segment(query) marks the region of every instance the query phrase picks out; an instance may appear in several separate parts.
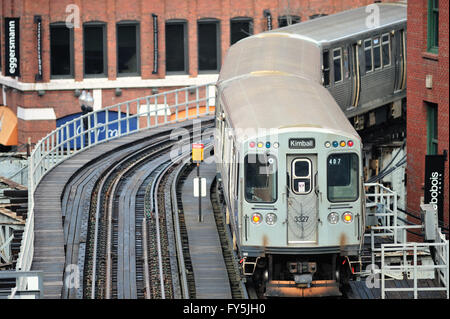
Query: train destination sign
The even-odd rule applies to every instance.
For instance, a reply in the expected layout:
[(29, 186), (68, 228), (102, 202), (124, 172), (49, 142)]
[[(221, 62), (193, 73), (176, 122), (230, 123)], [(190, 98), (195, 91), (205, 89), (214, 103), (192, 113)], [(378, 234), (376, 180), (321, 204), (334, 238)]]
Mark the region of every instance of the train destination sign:
[(289, 139), (289, 148), (294, 149), (310, 149), (315, 147), (315, 139), (313, 138), (293, 138)]

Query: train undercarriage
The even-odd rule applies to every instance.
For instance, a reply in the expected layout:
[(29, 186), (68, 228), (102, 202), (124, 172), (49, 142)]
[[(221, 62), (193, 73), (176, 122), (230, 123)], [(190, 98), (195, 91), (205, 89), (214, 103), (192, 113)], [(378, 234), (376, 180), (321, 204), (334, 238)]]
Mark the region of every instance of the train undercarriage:
[(243, 273), (246, 277), (251, 277), (257, 291), (258, 295), (266, 297), (335, 297), (342, 296), (342, 291), (345, 289), (352, 274), (348, 262), (348, 258), (339, 254), (309, 255), (271, 255), (263, 257), (247, 257), (241, 260), (241, 264)]

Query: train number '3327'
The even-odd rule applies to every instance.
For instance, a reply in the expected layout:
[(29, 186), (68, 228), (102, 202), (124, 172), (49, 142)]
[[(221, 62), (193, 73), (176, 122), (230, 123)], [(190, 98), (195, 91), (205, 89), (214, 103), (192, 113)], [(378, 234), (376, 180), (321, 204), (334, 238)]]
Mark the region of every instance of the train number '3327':
[(295, 215), (294, 220), (296, 223), (300, 223), (307, 222), (309, 218), (309, 216), (299, 215), (301, 216), (296, 216)]

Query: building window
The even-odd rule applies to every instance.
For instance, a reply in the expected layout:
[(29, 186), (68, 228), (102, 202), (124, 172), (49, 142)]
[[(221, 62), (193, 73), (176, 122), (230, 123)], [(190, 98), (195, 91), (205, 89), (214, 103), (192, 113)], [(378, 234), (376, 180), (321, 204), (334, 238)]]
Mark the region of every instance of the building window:
[(314, 14), (310, 16), (309, 15), (309, 19), (314, 19), (322, 17), (327, 16), (327, 14), (319, 13), (321, 14)]
[(370, 72), (373, 70), (372, 59), (372, 40), (370, 39), (368, 39), (364, 41), (365, 62), (365, 69), (366, 73), (369, 72)]
[(324, 86), (329, 86), (330, 82), (330, 65), (329, 56), (329, 52), (328, 50), (324, 50), (323, 53), (323, 82)]
[(383, 67), (388, 66), (389, 66), (391, 62), (390, 61), (390, 38), (389, 34), (385, 34), (383, 35), (382, 36), (382, 44), (381, 42), (382, 48), (382, 61)]
[(248, 36), (253, 34), (253, 23), (252, 19), (248, 18), (233, 18), (230, 22), (230, 44), (232, 45), (242, 39)]
[(73, 77), (73, 29), (66, 27), (65, 23), (56, 23), (50, 25), (50, 72), (52, 78), (62, 78)]
[(427, 155), (434, 155), (438, 153), (438, 127), (437, 108), (437, 104), (433, 103), (426, 103), (427, 111)]
[(218, 71), (220, 67), (220, 42), (219, 25), (219, 21), (210, 19), (206, 19), (198, 21), (198, 67), (199, 71)]
[(106, 38), (106, 30), (105, 32), (106, 25), (103, 23), (88, 23), (84, 25), (84, 71), (85, 76), (107, 76), (107, 71)]
[(333, 58), (334, 78), (334, 83), (342, 81), (342, 49), (340, 48), (338, 48), (333, 50)]
[(428, 0), (428, 20), (427, 49), (429, 52), (437, 54), (439, 45), (439, 0)]
[(280, 28), (283, 27), (294, 24), (298, 23), (301, 21), (301, 17), (294, 15), (284, 15), (286, 16), (282, 16), (278, 17), (278, 24)]
[(174, 21), (167, 21), (165, 27), (165, 34), (166, 56), (166, 72), (188, 73), (188, 48), (187, 25), (185, 21)]
[(121, 22), (117, 24), (117, 71), (118, 75), (140, 75), (140, 63), (139, 34), (139, 24), (135, 22)]

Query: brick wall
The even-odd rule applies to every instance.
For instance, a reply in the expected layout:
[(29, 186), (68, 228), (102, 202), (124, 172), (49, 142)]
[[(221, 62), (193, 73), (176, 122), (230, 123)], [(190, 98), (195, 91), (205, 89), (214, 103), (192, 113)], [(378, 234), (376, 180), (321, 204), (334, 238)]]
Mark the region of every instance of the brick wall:
[[(408, 75), (407, 84), (407, 154), (408, 158), (407, 167), (407, 210), (418, 213), (420, 210), (420, 201), (424, 193), (423, 189), (424, 185), (425, 156), (427, 148), (427, 115), (426, 102), (438, 103), (438, 154), (442, 154), (444, 150), (449, 150), (449, 56), (448, 37), (449, 5), (448, 1), (439, 1), (439, 50), (437, 55), (427, 52), (427, 0), (408, 1), (407, 44), (407, 71)], [(448, 228), (449, 203), (448, 192), (449, 181), (448, 160), (445, 165), (444, 216), (445, 222)], [(433, 75), (433, 88), (428, 90), (425, 86), (426, 75)]]
[[(139, 22), (140, 34), (140, 80), (165, 79), (165, 21), (171, 19), (187, 19), (189, 56), (188, 61), (189, 78), (198, 77), (197, 30), (197, 19), (214, 18), (220, 20), (220, 48), (222, 64), (230, 43), (230, 19), (236, 17), (251, 17), (254, 23), (254, 34), (267, 30), (267, 21), (263, 14), (263, 10), (271, 10), (273, 28), (278, 28), (278, 16), (290, 14), (300, 16), (302, 21), (307, 21), (312, 14), (329, 14), (373, 3), (371, 0), (326, 1), (320, 0), (163, 0), (95, 0), (2, 0), (0, 4), (2, 44), (1, 61), (4, 70), (4, 17), (20, 17), (21, 43), (21, 74), (17, 83), (29, 84), (34, 83), (37, 70), (37, 54), (34, 15), (42, 15), (42, 45), (43, 79), (39, 83), (54, 83), (50, 78), (50, 48), (49, 23), (64, 22), (72, 12), (68, 6), (75, 5), (80, 9), (80, 27), (74, 29), (74, 83), (85, 83), (83, 72), (83, 22), (100, 21), (106, 23), (107, 45), (107, 79), (113, 81), (117, 79), (116, 69), (117, 63), (116, 32), (116, 23), (125, 20), (134, 20)], [(23, 91), (12, 89), (7, 92), (7, 103), (14, 111), (19, 106), (23, 108), (44, 108), (53, 107), (57, 118), (79, 112), (79, 105), (72, 89), (58, 91), (46, 90), (45, 95), (38, 95), (38, 91), (31, 89)], [(149, 94), (150, 89), (122, 88), (122, 96), (116, 97), (113, 89), (104, 89), (102, 93), (102, 103), (103, 107), (126, 100)], [(158, 74), (153, 74), (153, 26), (152, 13), (157, 14), (159, 34), (158, 43)], [(26, 135), (23, 131), (19, 136), (19, 143), (26, 143)], [(171, 89), (159, 87), (159, 91)], [(48, 130), (54, 128), (54, 124), (50, 124)], [(34, 143), (38, 134), (33, 136)]]

